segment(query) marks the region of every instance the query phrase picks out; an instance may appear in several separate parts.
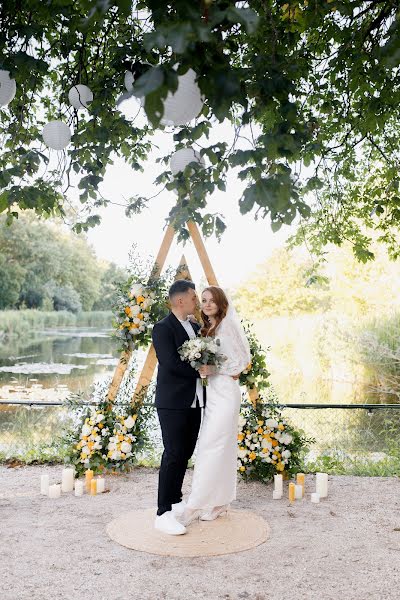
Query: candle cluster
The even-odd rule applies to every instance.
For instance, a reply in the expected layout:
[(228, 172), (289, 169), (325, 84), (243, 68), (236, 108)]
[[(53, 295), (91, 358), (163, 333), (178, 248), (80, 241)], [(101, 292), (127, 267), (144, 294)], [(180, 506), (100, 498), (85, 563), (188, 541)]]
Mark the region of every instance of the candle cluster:
[[(296, 483), (292, 482), (289, 482), (288, 487), (288, 498), (290, 502), (303, 499), (305, 496), (305, 473), (297, 473), (296, 479)], [(312, 493), (310, 498), (312, 503), (319, 503), (320, 499), (328, 496), (328, 475), (325, 473), (316, 473), (316, 491)], [(274, 477), (274, 482), (273, 499), (281, 499), (283, 495), (283, 478), (281, 474), (276, 474)]]
[(74, 491), (74, 495), (77, 497), (83, 496), (84, 492), (84, 488), (86, 488), (86, 492), (92, 496), (105, 491), (105, 479), (100, 477), (96, 478), (93, 477), (93, 471), (88, 469), (85, 474), (85, 483), (79, 479), (75, 480), (75, 470), (71, 467), (67, 467), (62, 470), (61, 484), (54, 484), (50, 485), (49, 474), (41, 474), (40, 490), (41, 494), (53, 499), (61, 497), (61, 492), (70, 492)]

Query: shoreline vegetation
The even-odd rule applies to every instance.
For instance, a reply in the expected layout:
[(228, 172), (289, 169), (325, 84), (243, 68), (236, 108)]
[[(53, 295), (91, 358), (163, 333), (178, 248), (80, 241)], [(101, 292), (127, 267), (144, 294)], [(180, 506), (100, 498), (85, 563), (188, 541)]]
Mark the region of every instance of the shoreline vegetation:
[(103, 327), (111, 330), (112, 326), (112, 311), (85, 311), (77, 313), (73, 313), (69, 311), (43, 311), (36, 309), (24, 309), (22, 310), (6, 310), (0, 311), (0, 342), (4, 343), (13, 340), (17, 340), (26, 337), (32, 338), (37, 333), (44, 329), (52, 328), (75, 327)]

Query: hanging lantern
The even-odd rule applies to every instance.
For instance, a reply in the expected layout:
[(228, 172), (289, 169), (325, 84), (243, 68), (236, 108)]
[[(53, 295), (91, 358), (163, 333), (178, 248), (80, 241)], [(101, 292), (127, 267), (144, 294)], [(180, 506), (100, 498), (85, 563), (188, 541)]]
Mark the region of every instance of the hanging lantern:
[(196, 163), (204, 167), (205, 163), (204, 158), (200, 154), (200, 153), (189, 147), (187, 148), (183, 148), (175, 152), (172, 156), (170, 162), (170, 168), (173, 175), (177, 175), (178, 173), (183, 171), (190, 163)]
[(169, 92), (164, 102), (164, 114), (161, 123), (167, 125), (173, 125), (178, 126), (186, 124), (198, 116), (203, 107), (203, 101), (200, 90), (196, 82), (196, 73), (190, 68), (185, 74), (178, 77), (178, 85), (177, 90), (173, 93)]
[(132, 72), (130, 71), (126, 71), (125, 74), (124, 79), (124, 83), (125, 87), (128, 92), (132, 90), (134, 81), (134, 76)]
[(8, 71), (0, 70), (0, 106), (6, 106), (12, 101), (15, 96), (16, 92), (16, 84), (15, 79), (11, 79)]
[(79, 84), (72, 87), (69, 91), (68, 96), (70, 104), (76, 109), (87, 109), (89, 104), (93, 99), (93, 94), (90, 89), (90, 88), (84, 85)]
[(70, 142), (71, 138), (71, 133), (70, 129), (67, 124), (59, 120), (51, 121), (44, 126), (42, 133), (43, 139), (45, 143), (49, 148), (60, 151), (67, 147)]

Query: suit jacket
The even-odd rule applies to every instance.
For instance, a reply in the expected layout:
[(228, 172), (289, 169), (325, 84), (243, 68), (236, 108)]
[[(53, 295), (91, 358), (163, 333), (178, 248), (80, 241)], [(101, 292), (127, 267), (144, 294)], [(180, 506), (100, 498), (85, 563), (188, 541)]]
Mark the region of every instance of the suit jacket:
[[(155, 403), (156, 407), (174, 409), (190, 408), (196, 394), (196, 383), (199, 373), (186, 362), (181, 360), (178, 349), (189, 337), (186, 331), (174, 314), (170, 313), (167, 317), (155, 324), (152, 334), (153, 343), (158, 361), (158, 368)], [(191, 323), (196, 335), (200, 328), (198, 324)]]

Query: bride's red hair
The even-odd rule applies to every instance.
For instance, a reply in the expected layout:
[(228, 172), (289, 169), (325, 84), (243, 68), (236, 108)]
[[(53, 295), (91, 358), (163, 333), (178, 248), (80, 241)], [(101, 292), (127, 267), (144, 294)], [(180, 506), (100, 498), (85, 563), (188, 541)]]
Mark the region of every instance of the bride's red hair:
[(211, 293), (213, 300), (218, 307), (218, 311), (216, 315), (215, 314), (216, 323), (213, 328), (208, 317), (201, 310), (201, 317), (203, 322), (203, 326), (201, 330), (201, 334), (203, 337), (208, 336), (214, 336), (216, 329), (223, 319), (226, 316), (229, 304), (228, 300), (222, 288), (215, 286), (210, 286), (205, 288), (202, 293), (207, 291)]

